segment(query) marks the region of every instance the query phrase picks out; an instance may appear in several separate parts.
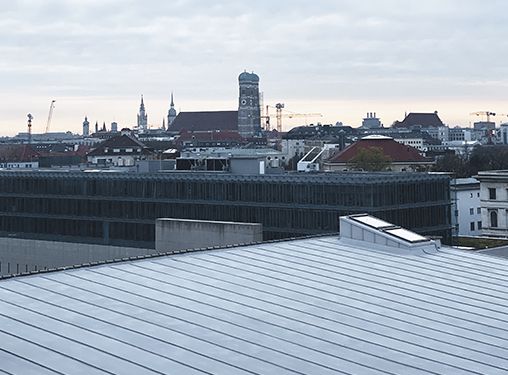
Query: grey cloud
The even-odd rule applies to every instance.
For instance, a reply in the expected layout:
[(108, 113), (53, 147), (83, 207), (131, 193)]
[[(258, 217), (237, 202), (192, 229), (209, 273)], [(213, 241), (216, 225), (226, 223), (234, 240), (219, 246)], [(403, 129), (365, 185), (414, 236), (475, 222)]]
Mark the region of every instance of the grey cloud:
[[(173, 85), (203, 98), (209, 95), (228, 95), (239, 71), (245, 68), (260, 71), (263, 83), (278, 96), (311, 95), (322, 97), (346, 96), (358, 98), (374, 89), (385, 97), (397, 97), (403, 92), (414, 96), (432, 91), (432, 85), (442, 86), (440, 92), (460, 96), (477, 86), (467, 82), (497, 82), (494, 91), (506, 87), (505, 48), (507, 27), (502, 17), (508, 8), (503, 1), (432, 1), (398, 0), (370, 1), (260, 1), (254, 2), (181, 0), (177, 1), (53, 0), (12, 1), (0, 14), (0, 51), (4, 57), (0, 64), (0, 79), (14, 89), (34, 88), (44, 90), (50, 85), (64, 94), (73, 94), (81, 88), (92, 95), (94, 86), (101, 94), (119, 95), (123, 92), (141, 91), (148, 86), (161, 93)], [(296, 81), (301, 91), (295, 94)]]

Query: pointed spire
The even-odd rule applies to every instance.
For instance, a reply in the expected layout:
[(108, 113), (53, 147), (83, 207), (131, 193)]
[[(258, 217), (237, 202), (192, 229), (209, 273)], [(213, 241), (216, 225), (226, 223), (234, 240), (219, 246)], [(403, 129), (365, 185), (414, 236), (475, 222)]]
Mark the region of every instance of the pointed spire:
[(141, 96), (140, 111), (144, 111), (145, 109), (144, 101), (143, 96), (142, 94)]
[(168, 112), (167, 121), (167, 126), (168, 130), (169, 130), (174, 121), (177, 116), (177, 113), (174, 107), (174, 96), (172, 91), (171, 93), (171, 99), (170, 108)]

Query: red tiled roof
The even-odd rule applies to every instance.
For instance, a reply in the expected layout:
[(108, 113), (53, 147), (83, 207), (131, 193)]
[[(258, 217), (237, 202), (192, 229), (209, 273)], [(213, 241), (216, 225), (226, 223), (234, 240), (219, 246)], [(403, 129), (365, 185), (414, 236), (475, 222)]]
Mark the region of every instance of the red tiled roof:
[(39, 152), (35, 151), (31, 145), (25, 144), (4, 144), (0, 146), (0, 162), (29, 162), (33, 160), (37, 160), (40, 156)]
[(46, 150), (42, 151), (38, 151), (39, 155), (42, 157), (68, 156), (75, 156), (84, 157), (91, 151), (91, 147), (87, 145), (79, 145), (78, 149), (76, 151), (72, 149), (55, 151), (48, 151)]
[(382, 150), (383, 154), (389, 157), (392, 162), (420, 162), (427, 161), (428, 159), (420, 155), (417, 149), (410, 146), (407, 146), (397, 142), (390, 138), (383, 138), (381, 139), (362, 139), (353, 144), (331, 157), (328, 161), (330, 163), (348, 163), (355, 157), (360, 149), (377, 148)]

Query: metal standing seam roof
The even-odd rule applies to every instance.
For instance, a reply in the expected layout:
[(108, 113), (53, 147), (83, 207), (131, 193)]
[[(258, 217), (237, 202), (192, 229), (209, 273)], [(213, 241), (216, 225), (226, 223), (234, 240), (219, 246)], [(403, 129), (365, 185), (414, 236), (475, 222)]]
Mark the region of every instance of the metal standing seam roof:
[(13, 374), (399, 374), (506, 374), (508, 370), (508, 262), (502, 259), (453, 250), (443, 250), (434, 254), (408, 255), (356, 248), (342, 244), (334, 237), (320, 237), (161, 257), (18, 277), (0, 281), (0, 373)]

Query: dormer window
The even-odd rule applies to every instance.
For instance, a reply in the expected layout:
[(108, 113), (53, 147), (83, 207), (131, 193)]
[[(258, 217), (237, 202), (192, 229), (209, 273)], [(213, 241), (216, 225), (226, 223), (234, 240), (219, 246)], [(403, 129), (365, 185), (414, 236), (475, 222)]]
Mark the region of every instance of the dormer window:
[(125, 152), (130, 153), (134, 152), (133, 151), (133, 149), (131, 148), (126, 148)]
[(114, 153), (119, 153), (120, 151), (121, 150), (116, 148), (114, 149), (113, 150)]

